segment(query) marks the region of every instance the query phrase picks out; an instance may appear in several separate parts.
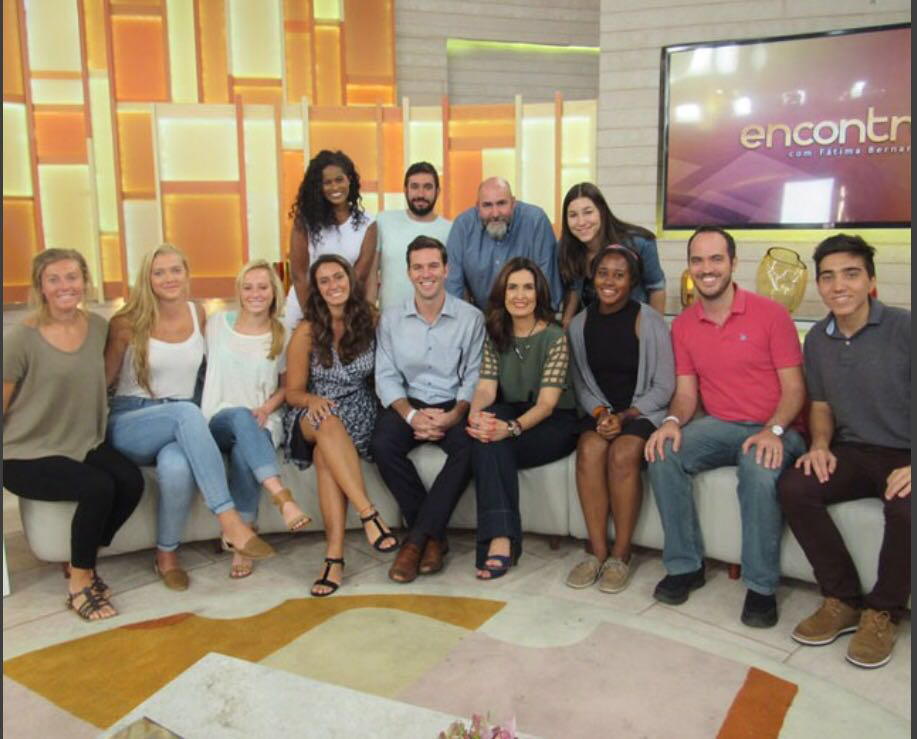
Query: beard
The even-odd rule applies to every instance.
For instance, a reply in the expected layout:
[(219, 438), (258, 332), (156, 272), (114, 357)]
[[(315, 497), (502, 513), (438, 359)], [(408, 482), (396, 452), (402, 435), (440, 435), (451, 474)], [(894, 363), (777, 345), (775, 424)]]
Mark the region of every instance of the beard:
[(499, 241), (505, 237), (509, 227), (509, 219), (505, 219), (497, 217), (485, 223), (485, 230), (492, 239)]
[(425, 216), (432, 212), (436, 203), (436, 199), (429, 201), (423, 198), (416, 198), (407, 202), (408, 208), (411, 213), (417, 216)]

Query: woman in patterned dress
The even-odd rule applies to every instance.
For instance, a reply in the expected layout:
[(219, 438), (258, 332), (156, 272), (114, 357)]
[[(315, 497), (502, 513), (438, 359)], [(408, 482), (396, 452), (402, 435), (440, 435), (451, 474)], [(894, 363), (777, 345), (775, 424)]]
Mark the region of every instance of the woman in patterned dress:
[(467, 432), (475, 440), (472, 451), (478, 518), (476, 567), (478, 579), (487, 580), (503, 576), (521, 554), (522, 532), (519, 505), (518, 470), (544, 465), (570, 454), (575, 449), (580, 429), (569, 373), (569, 351), (564, 331), (554, 318), (547, 281), (538, 266), (530, 260), (519, 256), (508, 261), (498, 274), (491, 292), (486, 317), (487, 334), (479, 380), (470, 408)]
[(347, 503), (351, 503), (358, 512), (368, 540), (378, 551), (389, 552), (397, 548), (397, 541), (369, 500), (358, 457), (370, 459), (369, 444), (378, 408), (376, 397), (370, 386), (374, 365), (376, 311), (364, 299), (350, 263), (339, 255), (327, 254), (319, 257), (311, 266), (305, 316), (291, 338), (287, 355), (286, 399), (291, 408), (285, 419), (285, 449), (288, 459), (302, 469), (315, 464), (320, 507), (325, 526), (327, 547), (323, 573), (312, 586), (311, 594), (318, 597), (330, 595), (339, 588), (343, 575), (344, 561), (342, 557)]

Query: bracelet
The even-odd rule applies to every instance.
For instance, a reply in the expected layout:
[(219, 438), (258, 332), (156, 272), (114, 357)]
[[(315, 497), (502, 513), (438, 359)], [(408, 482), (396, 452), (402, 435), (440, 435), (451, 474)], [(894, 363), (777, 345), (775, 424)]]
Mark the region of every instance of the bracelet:
[(509, 432), (512, 437), (516, 437), (520, 436), (523, 430), (521, 424), (516, 420), (511, 420), (506, 422)]
[(405, 417), (405, 421), (410, 426), (414, 417), (418, 412), (416, 408), (412, 408), (409, 412)]
[(667, 415), (663, 420), (661, 425), (671, 420), (675, 422), (680, 428), (681, 422), (677, 416), (673, 415)]
[(596, 420), (605, 413), (610, 410), (605, 406), (599, 405), (593, 409), (592, 415)]

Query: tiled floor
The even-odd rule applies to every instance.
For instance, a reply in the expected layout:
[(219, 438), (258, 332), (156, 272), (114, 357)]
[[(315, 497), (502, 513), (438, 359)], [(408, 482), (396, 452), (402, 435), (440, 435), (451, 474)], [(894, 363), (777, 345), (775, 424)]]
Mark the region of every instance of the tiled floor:
[[(781, 617), (775, 629), (748, 629), (738, 621), (745, 590), (739, 581), (730, 580), (724, 566), (708, 563), (708, 583), (680, 607), (668, 607), (653, 600), (652, 589), (663, 573), (659, 552), (644, 550), (637, 553), (635, 574), (626, 592), (608, 596), (595, 589), (573, 590), (562, 584), (566, 573), (582, 555), (582, 544), (568, 538), (553, 550), (545, 537), (527, 536), (523, 558), (508, 576), (489, 584), (474, 580), (472, 533), (450, 533), (451, 552), (444, 573), (419, 580), (417, 586), (397, 586), (386, 578), (390, 556), (373, 551), (359, 530), (347, 533), (345, 556), (347, 567), (342, 593), (403, 592), (416, 587), (429, 594), (467, 595), (512, 601), (542, 598), (543, 607), (527, 609), (526, 624), (513, 623), (513, 640), (541, 646), (585, 637), (604, 613), (613, 614), (617, 622), (637, 624), (643, 629), (703, 644), (705, 649), (726, 656), (742, 656), (747, 663), (761, 657), (821, 678), (825, 687), (839, 686), (909, 721), (911, 708), (910, 619), (902, 623), (892, 663), (879, 670), (860, 670), (844, 662), (847, 639), (822, 648), (803, 648), (790, 639), (791, 628), (817, 606), (821, 598), (812, 584), (785, 581), (778, 594)], [(5, 493), (3, 502), (5, 543), (13, 593), (3, 603), (3, 642), (5, 658), (118, 625), (186, 611), (213, 617), (256, 614), (291, 597), (303, 597), (319, 572), (325, 546), (319, 534), (268, 536), (280, 556), (256, 565), (254, 576), (237, 582), (228, 580), (229, 556), (215, 551), (211, 541), (183, 546), (181, 556), (193, 584), (184, 594), (165, 590), (153, 572), (151, 550), (101, 560), (100, 571), (115, 590), (114, 602), (123, 615), (104, 624), (86, 624), (64, 608), (65, 583), (59, 566), (34, 559), (21, 531), (15, 497)], [(490, 635), (499, 639), (499, 623)]]

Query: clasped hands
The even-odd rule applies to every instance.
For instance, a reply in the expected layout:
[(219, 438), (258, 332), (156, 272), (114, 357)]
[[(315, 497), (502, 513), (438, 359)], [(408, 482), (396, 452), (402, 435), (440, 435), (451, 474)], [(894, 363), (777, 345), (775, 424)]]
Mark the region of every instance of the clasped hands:
[(498, 418), (492, 412), (484, 411), (479, 411), (469, 414), (466, 430), (469, 436), (482, 443), (498, 442), (506, 438), (510, 435), (508, 423)]
[(440, 408), (428, 407), (417, 410), (410, 423), (413, 430), (415, 439), (427, 441), (435, 441), (443, 438), (450, 427), (457, 423), (453, 411), (446, 411)]

